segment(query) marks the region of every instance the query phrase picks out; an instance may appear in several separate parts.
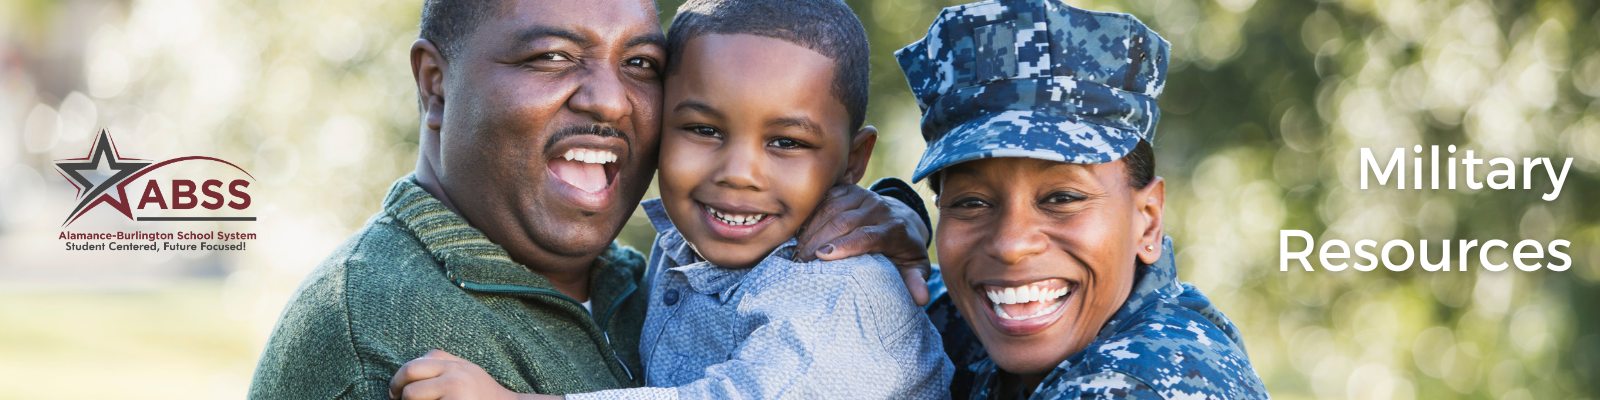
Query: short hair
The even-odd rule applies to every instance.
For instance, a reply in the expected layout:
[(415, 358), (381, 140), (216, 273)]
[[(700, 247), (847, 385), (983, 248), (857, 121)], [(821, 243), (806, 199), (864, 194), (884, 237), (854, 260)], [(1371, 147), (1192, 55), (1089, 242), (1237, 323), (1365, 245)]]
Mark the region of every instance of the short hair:
[(465, 39), (471, 35), (481, 24), (487, 21), (500, 10), (502, 5), (500, 0), (426, 0), (423, 5), (419, 33), (419, 38), (432, 42), (446, 60), (459, 55), (463, 48)]
[(864, 125), (870, 79), (869, 45), (864, 27), (850, 8), (840, 0), (690, 0), (680, 7), (669, 28), (667, 43), (668, 60), (664, 72), (669, 76), (675, 72), (687, 43), (693, 38), (711, 34), (746, 34), (780, 39), (817, 52), (832, 60), (835, 66), (831, 92), (846, 107), (850, 120), (850, 136)]

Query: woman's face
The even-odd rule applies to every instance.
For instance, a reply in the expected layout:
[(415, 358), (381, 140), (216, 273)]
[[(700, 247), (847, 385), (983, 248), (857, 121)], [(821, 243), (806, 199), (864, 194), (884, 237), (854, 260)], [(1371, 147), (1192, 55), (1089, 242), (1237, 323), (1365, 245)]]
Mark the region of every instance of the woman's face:
[(1161, 219), (1165, 183), (1158, 177), (1145, 188), (1132, 188), (1123, 161), (1098, 164), (1072, 164), (1024, 158), (989, 158), (955, 165), (944, 170), (938, 199), (937, 254), (952, 298), (998, 366), (1005, 371), (1024, 376), (1045, 374), (1072, 354), (1083, 350), (1128, 297), (1134, 281), (1136, 262), (1154, 263), (1161, 255)]

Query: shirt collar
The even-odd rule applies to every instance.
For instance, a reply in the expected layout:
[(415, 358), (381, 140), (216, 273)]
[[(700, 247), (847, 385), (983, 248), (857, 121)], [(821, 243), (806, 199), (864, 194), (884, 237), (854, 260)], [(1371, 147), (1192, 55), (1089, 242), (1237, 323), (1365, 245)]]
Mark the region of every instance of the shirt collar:
[[(383, 204), (383, 210), (404, 225), (443, 267), (447, 277), (454, 285), (463, 286), (463, 282), (484, 285), (508, 285), (557, 291), (554, 285), (547, 279), (513, 260), (503, 247), (493, 242), (481, 231), (471, 226), (463, 217), (451, 210), (416, 183), (414, 175), (408, 175), (393, 184)], [(590, 266), (590, 301), (596, 304), (609, 304), (633, 289), (637, 279), (628, 278), (642, 273), (642, 258), (628, 248), (613, 243)]]
[[(668, 268), (667, 273), (676, 272), (684, 276), (691, 290), (703, 295), (716, 295), (724, 303), (728, 301), (747, 273), (757, 267), (736, 269), (719, 267), (701, 259), (691, 243), (686, 240), (676, 228), (666, 212), (660, 199), (651, 199), (640, 203), (652, 224), (658, 231), (658, 249), (667, 252), (659, 256), (671, 262), (672, 267)], [(761, 264), (792, 258), (799, 244), (796, 239), (791, 238), (772, 251), (769, 255), (762, 259)]]

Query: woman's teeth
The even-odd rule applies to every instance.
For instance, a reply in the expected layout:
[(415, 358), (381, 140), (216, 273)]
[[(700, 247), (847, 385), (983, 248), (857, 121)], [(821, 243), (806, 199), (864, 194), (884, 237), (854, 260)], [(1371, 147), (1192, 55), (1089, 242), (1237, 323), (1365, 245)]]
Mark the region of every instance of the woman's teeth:
[(603, 150), (581, 149), (571, 149), (563, 155), (564, 159), (570, 161), (577, 161), (585, 163), (600, 164), (615, 162), (618, 157), (612, 152)]
[[(1001, 318), (1011, 320), (1024, 320), (1047, 315), (1057, 310), (1064, 302), (1057, 300), (1071, 293), (1070, 287), (1051, 289), (1030, 285), (1026, 286), (1001, 288), (991, 287), (984, 291), (991, 301), (994, 312)], [(1026, 305), (1035, 302), (1042, 302), (1038, 305), (1018, 307), (1018, 311), (1034, 308), (1038, 311), (1026, 316), (1011, 316), (1002, 305)], [(1045, 307), (1036, 307), (1043, 304)], [(1048, 302), (1047, 306), (1043, 302)]]
[(991, 301), (996, 304), (1018, 304), (1044, 300), (1051, 300), (1066, 295), (1070, 290), (1065, 287), (1053, 290), (1041, 288), (1037, 286), (1024, 286), (1020, 287), (1009, 287), (1002, 290), (997, 288), (985, 291)]
[(757, 223), (767, 217), (767, 214), (741, 214), (723, 213), (709, 206), (704, 206), (705, 210), (711, 215), (720, 221), (729, 225), (737, 226), (752, 225)]

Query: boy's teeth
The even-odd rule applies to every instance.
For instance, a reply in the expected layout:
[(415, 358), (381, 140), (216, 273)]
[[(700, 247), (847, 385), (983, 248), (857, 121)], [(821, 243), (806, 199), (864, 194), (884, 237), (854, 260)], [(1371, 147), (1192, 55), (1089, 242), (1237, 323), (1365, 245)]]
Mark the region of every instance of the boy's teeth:
[(571, 149), (562, 156), (566, 160), (571, 161), (575, 160), (584, 163), (603, 164), (615, 162), (619, 157), (610, 151), (601, 150), (581, 149)]
[(765, 218), (767, 214), (747, 214), (743, 215), (723, 213), (709, 206), (705, 206), (706, 211), (721, 221), (730, 225), (738, 226), (755, 224)]

